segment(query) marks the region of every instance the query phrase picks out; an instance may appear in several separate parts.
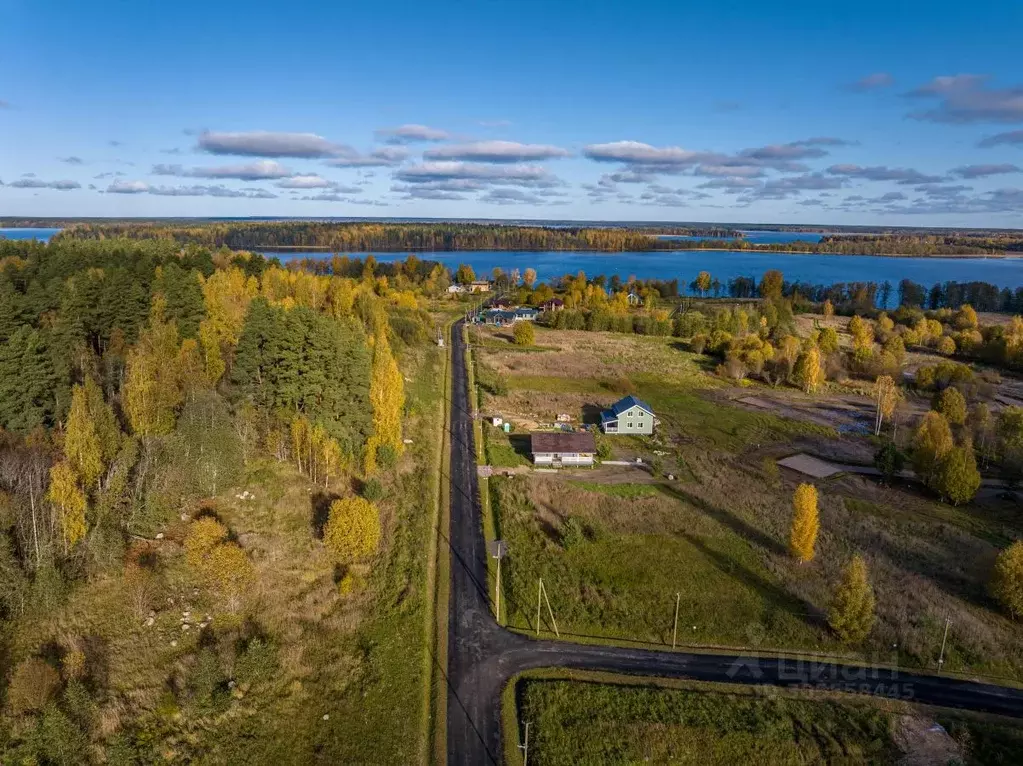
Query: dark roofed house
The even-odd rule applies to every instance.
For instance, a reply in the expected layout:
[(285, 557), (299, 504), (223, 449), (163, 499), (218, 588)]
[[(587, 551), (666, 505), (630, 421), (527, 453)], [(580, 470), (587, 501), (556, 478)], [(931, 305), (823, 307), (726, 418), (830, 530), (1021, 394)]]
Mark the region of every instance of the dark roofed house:
[(587, 432), (571, 432), (557, 431), (555, 432), (535, 432), (530, 435), (532, 456), (535, 464), (555, 467), (570, 466), (593, 466), (596, 450), (594, 434)]
[(564, 301), (557, 298), (553, 298), (543, 303), (541, 307), (543, 311), (548, 312), (561, 311), (564, 307)]
[(649, 435), (653, 433), (655, 422), (654, 412), (646, 403), (634, 396), (630, 395), (618, 401), (609, 409), (602, 412), (601, 417), (601, 430), (607, 434), (638, 434)]

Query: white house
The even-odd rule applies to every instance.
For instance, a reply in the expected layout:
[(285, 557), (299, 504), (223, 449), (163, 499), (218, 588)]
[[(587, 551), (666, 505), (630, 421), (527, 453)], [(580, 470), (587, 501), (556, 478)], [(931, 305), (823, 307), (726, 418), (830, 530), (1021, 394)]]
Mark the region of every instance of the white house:
[(649, 435), (653, 433), (655, 422), (654, 413), (648, 405), (634, 396), (630, 395), (617, 402), (609, 409), (602, 412), (601, 417), (601, 430), (606, 434), (634, 434)]
[(597, 446), (593, 434), (588, 432), (562, 432), (535, 432), (530, 435), (532, 456), (535, 464), (554, 467), (593, 466)]

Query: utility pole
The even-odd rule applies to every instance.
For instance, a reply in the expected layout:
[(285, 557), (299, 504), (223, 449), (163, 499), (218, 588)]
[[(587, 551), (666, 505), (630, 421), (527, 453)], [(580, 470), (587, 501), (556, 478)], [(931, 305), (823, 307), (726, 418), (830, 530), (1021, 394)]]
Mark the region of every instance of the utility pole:
[(680, 593), (676, 593), (676, 606), (674, 619), (673, 636), (672, 647), (673, 651), (676, 647), (677, 631), (677, 626), (679, 610), (680, 597)]
[(944, 633), (938, 663), (939, 670), (941, 670), (944, 662), (944, 653), (949, 629), (951, 621), (949, 617), (946, 618)]
[(539, 578), (538, 593), (537, 622), (536, 634), (539, 636), (541, 607), (541, 599), (545, 600), (547, 605), (549, 614), (554, 631), (557, 637), (560, 638), (560, 633), (555, 620), (550, 602), (542, 582), (542, 578)]
[(492, 556), (497, 560), (496, 580), (495, 591), (496, 619), (500, 625), (501, 569), (501, 560), (507, 552), (507, 544), (502, 540), (497, 540), (491, 543)]
[(525, 726), (524, 745), (519, 745), (519, 749), (523, 750), (523, 766), (527, 766), (528, 762), (528, 745), (529, 729), (530, 723), (526, 721)]

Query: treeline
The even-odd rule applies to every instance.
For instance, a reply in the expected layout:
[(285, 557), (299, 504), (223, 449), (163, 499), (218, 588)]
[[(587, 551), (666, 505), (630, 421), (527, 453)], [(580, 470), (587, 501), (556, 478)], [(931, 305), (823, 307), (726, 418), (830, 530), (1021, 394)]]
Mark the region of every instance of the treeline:
[(226, 247), (233, 250), (317, 249), (337, 252), (370, 252), (508, 250), (542, 251), (553, 250), (640, 251), (688, 248), (692, 243), (688, 241), (658, 239), (654, 233), (688, 234), (702, 230), (671, 227), (643, 230), (621, 227), (522, 226), (470, 223), (391, 223), (288, 221), (268, 222), (219, 222), (188, 226), (170, 226), (146, 223), (76, 224), (57, 234), (54, 240), (123, 238), (128, 239), (167, 239), (182, 245), (193, 244), (211, 248)]
[(744, 239), (730, 240), (708, 239), (687, 242), (690, 249), (718, 249), (749, 250), (773, 252), (800, 252), (818, 254), (869, 255), (894, 256), (943, 256), (996, 255), (1023, 252), (1023, 235), (1006, 233), (1002, 234), (899, 234), (824, 235), (818, 243), (804, 240), (780, 243), (754, 243)]

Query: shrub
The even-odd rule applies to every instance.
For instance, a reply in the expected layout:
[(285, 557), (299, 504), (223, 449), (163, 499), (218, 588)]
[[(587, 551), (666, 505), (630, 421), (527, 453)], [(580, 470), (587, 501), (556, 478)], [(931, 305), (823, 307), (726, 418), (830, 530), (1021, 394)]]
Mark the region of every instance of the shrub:
[(563, 522), (561, 529), (561, 536), (562, 546), (567, 550), (577, 546), (585, 542), (586, 538), (583, 526), (579, 520), (573, 517), (570, 517)]
[(535, 344), (535, 331), (532, 323), (527, 321), (516, 322), (513, 329), (513, 333), (515, 344), (521, 346), (531, 346)]
[(881, 473), (886, 482), (890, 482), (896, 475), (902, 471), (905, 466), (906, 460), (905, 456), (892, 441), (886, 440), (874, 455), (874, 465)]
[(381, 499), (384, 493), (381, 483), (376, 479), (369, 479), (362, 484), (361, 493), (362, 497), (371, 502), (375, 502)]
[(936, 347), (937, 352), (948, 357), (956, 353), (956, 345), (954, 340), (949, 336), (942, 336), (938, 341)]
[(331, 505), (327, 522), (324, 528), (324, 542), (340, 563), (347, 564), (375, 552), (380, 543), (381, 529), (379, 513), (375, 505), (360, 496), (335, 500)]
[(382, 444), (377, 447), (376, 454), (377, 465), (382, 468), (387, 469), (391, 468), (396, 464), (398, 457), (397, 451), (392, 444)]
[(272, 642), (258, 637), (251, 640), (245, 648), (244, 652), (238, 657), (235, 663), (235, 677), (240, 682), (250, 684), (268, 681), (274, 677), (278, 669), (278, 656), (276, 647)]
[(610, 459), (612, 455), (612, 449), (610, 444), (607, 439), (600, 437), (597, 441), (597, 448), (596, 455), (601, 461)]
[(1023, 541), (1016, 541), (1000, 553), (997, 559), (992, 576), (991, 587), (992, 595), (1015, 617), (1023, 617)]
[(7, 697), (10, 708), (16, 714), (42, 710), (59, 689), (61, 683), (59, 673), (41, 658), (30, 657), (17, 665), (9, 685)]

